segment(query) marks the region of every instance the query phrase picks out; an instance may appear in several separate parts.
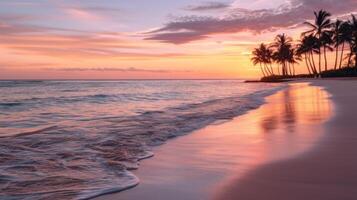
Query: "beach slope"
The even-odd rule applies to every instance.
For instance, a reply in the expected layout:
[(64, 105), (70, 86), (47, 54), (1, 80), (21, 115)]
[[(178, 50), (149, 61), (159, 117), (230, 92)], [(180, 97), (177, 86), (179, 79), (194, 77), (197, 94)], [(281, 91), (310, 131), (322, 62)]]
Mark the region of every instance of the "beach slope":
[[(183, 199), (188, 200), (224, 199), (228, 198), (248, 200), (250, 196), (241, 197), (239, 187), (245, 184), (244, 179), (252, 174), (251, 172), (263, 165), (280, 160), (285, 160), (310, 151), (324, 136), (324, 123), (331, 117), (333, 110), (328, 93), (319, 87), (310, 86), (306, 83), (291, 83), (288, 88), (266, 98), (266, 103), (259, 108), (251, 111), (232, 120), (226, 121), (208, 126), (191, 134), (171, 140), (166, 144), (154, 149), (155, 157), (142, 162), (140, 168), (133, 173), (140, 178), (140, 184), (135, 188), (122, 192), (97, 198), (103, 200), (116, 199), (125, 200), (144, 199), (151, 200), (162, 199), (179, 200)], [(260, 189), (247, 181), (246, 192), (259, 193)], [(277, 181), (278, 187), (285, 184), (283, 179)], [(287, 176), (294, 177), (294, 173)], [(257, 199), (267, 199), (258, 197)]]
[(357, 111), (357, 80), (320, 80), (312, 83), (313, 85), (322, 86), (331, 94), (335, 106), (334, 111), (334, 117), (325, 124), (324, 138), (309, 152), (299, 156), (274, 162), (264, 165), (233, 181), (215, 197), (215, 199), (236, 200), (242, 199), (243, 200), (299, 200), (303, 199), (308, 200), (353, 200), (357, 199), (357, 127), (356, 119)]

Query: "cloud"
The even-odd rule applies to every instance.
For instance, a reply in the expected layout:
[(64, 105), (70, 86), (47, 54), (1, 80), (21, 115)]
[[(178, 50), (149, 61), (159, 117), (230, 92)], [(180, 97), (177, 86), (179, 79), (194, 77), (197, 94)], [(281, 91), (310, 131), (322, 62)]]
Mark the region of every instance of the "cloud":
[(79, 6), (75, 7), (71, 6), (73, 7), (62, 7), (63, 11), (73, 18), (76, 19), (90, 21), (104, 20), (108, 20), (108, 16), (118, 15), (122, 13), (123, 12), (121, 9), (98, 6)]
[(132, 67), (126, 68), (107, 67), (68, 67), (64, 68), (42, 68), (46, 70), (63, 71), (77, 71), (81, 72), (86, 71), (96, 71), (103, 72), (107, 71), (126, 72), (139, 72), (158, 73), (164, 73), (183, 72), (191, 72), (189, 71), (174, 71), (168, 70), (150, 69), (144, 69)]
[(89, 21), (96, 21), (102, 19), (102, 17), (86, 10), (77, 8), (66, 8), (64, 11), (69, 15), (74, 18), (77, 19)]
[(85, 6), (81, 7), (81, 9), (89, 11), (97, 12), (114, 13), (118, 13), (124, 11), (121, 9), (117, 8), (113, 8), (98, 6)]
[(1, 61), (0, 64), (0, 68), (3, 70), (8, 69), (19, 68), (23, 68), (40, 67), (44, 67), (55, 66), (55, 64), (46, 62), (42, 62), (30, 63), (32, 62), (21, 63), (17, 61), (12, 61), (11, 63), (7, 63), (3, 61)]
[(184, 8), (184, 10), (191, 11), (201, 11), (218, 10), (225, 9), (230, 7), (230, 4), (221, 2), (214, 2), (210, 1), (212, 2), (205, 2), (199, 5), (190, 5)]
[(233, 8), (226, 12), (224, 16), (214, 17), (196, 16), (198, 15), (180, 17), (167, 23), (167, 24), (160, 28), (147, 33), (146, 40), (155, 40), (168, 43), (179, 44), (187, 43), (192, 41), (204, 39), (214, 34), (233, 33), (248, 31), (256, 33), (261, 33), (267, 31), (274, 31), (278, 29), (295, 27), (302, 24), (305, 21), (313, 18), (313, 11), (321, 9), (327, 10), (335, 15), (340, 15), (357, 11), (357, 0), (346, 0), (342, 2), (339, 2), (331, 0), (291, 0), (274, 9), (270, 9), (250, 10), (242, 8)]

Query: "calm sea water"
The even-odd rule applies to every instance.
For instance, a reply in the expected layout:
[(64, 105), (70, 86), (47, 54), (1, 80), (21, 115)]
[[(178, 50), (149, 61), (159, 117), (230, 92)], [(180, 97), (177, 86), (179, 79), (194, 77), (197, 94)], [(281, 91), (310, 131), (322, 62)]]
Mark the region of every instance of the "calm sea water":
[(114, 191), (119, 191), (136, 185), (140, 181), (129, 171), (138, 167), (138, 160), (152, 156), (150, 149), (154, 146), (161, 144), (171, 138), (185, 134), (219, 120), (225, 120), (230, 119), (262, 104), (264, 97), (283, 87), (282, 85), (258, 83), (250, 84), (237, 80), (194, 80), (158, 81), (0, 81), (0, 199), (83, 199)]

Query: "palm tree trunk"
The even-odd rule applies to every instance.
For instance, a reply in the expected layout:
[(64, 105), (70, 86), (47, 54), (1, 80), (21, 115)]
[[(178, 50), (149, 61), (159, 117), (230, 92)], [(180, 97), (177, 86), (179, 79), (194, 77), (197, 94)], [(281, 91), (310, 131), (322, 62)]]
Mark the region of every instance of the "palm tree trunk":
[(260, 68), (263, 75), (263, 77), (267, 77), (266, 76), (261, 64), (260, 63)]
[(351, 52), (349, 56), (348, 55), (348, 60), (347, 67), (350, 67), (351, 62), (352, 58), (352, 49)]
[(318, 74), (317, 69), (315, 63), (314, 56), (312, 52), (312, 50), (310, 53), (311, 57), (314, 70), (316, 75)]
[(337, 40), (336, 44), (337, 42), (336, 46), (336, 50), (335, 61), (334, 70), (338, 69), (337, 68), (338, 56), (339, 47), (338, 42)]
[(339, 69), (343, 68), (342, 67), (343, 56), (345, 44), (345, 42), (343, 42), (342, 45), (341, 55), (340, 58)]
[(283, 62), (282, 67), (282, 75), (285, 76), (286, 76), (286, 66), (285, 62)]
[(263, 69), (265, 73), (265, 76), (269, 76), (269, 72), (267, 70), (265, 66), (263, 66)]
[(307, 55), (307, 60), (309, 65), (311, 69), (311, 73), (315, 74), (314, 68), (312, 63), (311, 60), (310, 52), (308, 53), (307, 53), (306, 57)]
[(325, 71), (327, 71), (327, 58), (326, 51), (326, 47), (325, 45), (323, 49), (324, 51), (324, 61), (325, 67)]
[(352, 59), (352, 46), (350, 43), (350, 55), (348, 57), (348, 62), (347, 67), (351, 67), (350, 66)]
[(287, 61), (286, 66), (286, 75), (290, 75), (290, 65)]
[(304, 57), (307, 69), (308, 69), (308, 73), (311, 74), (311, 72), (310, 67), (308, 62), (306, 53), (304, 53)]
[(280, 67), (279, 66), (277, 67), (278, 71), (278, 75), (282, 75), (280, 73)]
[(274, 71), (271, 63), (270, 64), (270, 68), (272, 72), (272, 75), (274, 75)]
[(321, 47), (319, 53), (319, 58), (318, 62), (319, 66), (319, 74), (321, 74)]
[(269, 75), (271, 75), (272, 74), (270, 70), (267, 66), (268, 65), (264, 64), (264, 68)]

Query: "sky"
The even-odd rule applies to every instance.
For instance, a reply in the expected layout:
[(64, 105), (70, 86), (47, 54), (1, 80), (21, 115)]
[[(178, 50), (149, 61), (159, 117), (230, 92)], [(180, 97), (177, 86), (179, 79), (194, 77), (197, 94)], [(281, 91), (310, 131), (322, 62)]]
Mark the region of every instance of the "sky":
[[(250, 61), (251, 51), (261, 42), (270, 43), (276, 34), (285, 33), (298, 41), (301, 32), (307, 29), (303, 25), (304, 21), (313, 19), (313, 10), (324, 9), (332, 13), (334, 18), (344, 18), (351, 13), (357, 12), (357, 0), (224, 0), (218, 1), (182, 0), (14, 0), (0, 1), (0, 79), (184, 79), (255, 78), (261, 75), (258, 67), (254, 67)], [(304, 72), (304, 66), (297, 66), (298, 72)]]

